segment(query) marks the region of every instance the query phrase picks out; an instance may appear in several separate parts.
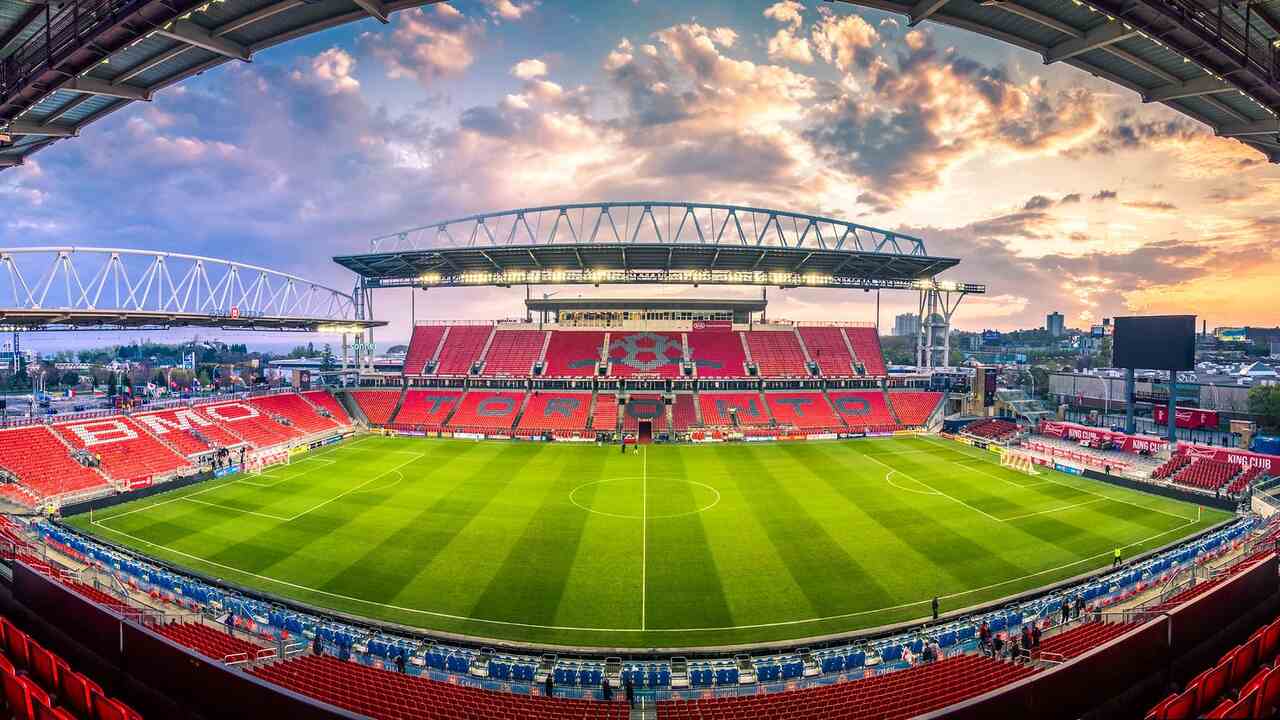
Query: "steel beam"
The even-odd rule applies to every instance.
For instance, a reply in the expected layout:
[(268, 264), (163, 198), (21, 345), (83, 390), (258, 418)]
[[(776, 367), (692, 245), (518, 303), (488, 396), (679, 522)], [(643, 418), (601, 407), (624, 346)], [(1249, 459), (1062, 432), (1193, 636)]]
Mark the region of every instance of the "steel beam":
[(76, 128), (63, 127), (15, 120), (9, 123), (9, 132), (14, 135), (30, 135), (54, 137), (72, 137), (77, 135)]
[(11, 157), (0, 157), (0, 167), (15, 167), (22, 166), (24, 162), (23, 158), (20, 156), (15, 156)]
[(224, 37), (216, 37), (203, 28), (189, 21), (179, 20), (168, 26), (156, 30), (156, 34), (191, 45), (229, 58), (250, 61), (251, 53), (249, 49)]
[(1216, 77), (1211, 75), (1207, 75), (1180, 83), (1173, 83), (1158, 87), (1142, 94), (1143, 103), (1162, 102), (1184, 98), (1201, 96), (1233, 91), (1234, 88)]
[(926, 19), (945, 6), (948, 0), (918, 0), (912, 7), (909, 14), (909, 26), (914, 26)]
[(1051, 64), (1069, 59), (1096, 49), (1102, 48), (1138, 34), (1137, 30), (1118, 21), (1113, 21), (1087, 32), (1084, 36), (1061, 42), (1049, 48), (1044, 54), (1045, 64)]
[(67, 82), (61, 89), (89, 95), (100, 96), (139, 101), (151, 101), (151, 93), (146, 89), (124, 84), (114, 84), (90, 77), (77, 77)]
[[(389, 13), (384, 3), (379, 0), (353, 0), (353, 2), (371, 16), (384, 24), (389, 23)], [(942, 3), (947, 0), (941, 0)]]
[(1272, 118), (1272, 119), (1222, 126), (1215, 129), (1216, 135), (1222, 137), (1235, 137), (1255, 135), (1280, 135), (1280, 119)]

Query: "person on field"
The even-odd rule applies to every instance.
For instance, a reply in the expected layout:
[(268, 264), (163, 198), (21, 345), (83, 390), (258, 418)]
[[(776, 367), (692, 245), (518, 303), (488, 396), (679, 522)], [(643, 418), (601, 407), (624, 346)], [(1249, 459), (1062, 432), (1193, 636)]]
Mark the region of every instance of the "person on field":
[(1121, 557), (1122, 559), (1121, 549), (1117, 547), (1114, 549), (1113, 558), (1113, 569), (1117, 567), (1121, 564)]
[(931, 606), (932, 610), (932, 620), (937, 621), (939, 617), (939, 609), (940, 605), (939, 598), (935, 596), (932, 600)]

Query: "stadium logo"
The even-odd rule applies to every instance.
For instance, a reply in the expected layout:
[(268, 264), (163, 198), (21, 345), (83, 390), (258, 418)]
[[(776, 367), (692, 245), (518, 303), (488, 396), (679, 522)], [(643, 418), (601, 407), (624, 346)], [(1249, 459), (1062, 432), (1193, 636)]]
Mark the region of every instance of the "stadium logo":
[(139, 434), (119, 420), (106, 420), (87, 424), (67, 426), (69, 430), (81, 440), (85, 447), (95, 446), (136, 439)]
[(662, 399), (658, 398), (630, 398), (625, 407), (625, 412), (627, 416), (642, 420), (649, 420), (657, 418), (664, 413), (664, 403)]
[[(683, 355), (683, 349), (680, 341), (652, 332), (629, 334), (612, 341), (609, 348), (610, 362), (627, 366), (641, 372), (652, 372), (662, 367), (679, 363)], [(621, 351), (621, 356), (615, 353)]]
[(171, 430), (190, 430), (194, 427), (208, 427), (214, 424), (210, 421), (200, 416), (192, 409), (174, 411), (171, 420), (159, 415), (142, 415), (135, 418), (155, 434), (160, 435), (166, 434)]
[(856, 416), (869, 415), (871, 410), (869, 400), (859, 397), (842, 397), (831, 399), (836, 410), (842, 414), (847, 415)]
[(205, 413), (215, 420), (230, 422), (238, 421), (260, 416), (258, 411), (251, 406), (239, 403), (230, 403), (205, 408)]

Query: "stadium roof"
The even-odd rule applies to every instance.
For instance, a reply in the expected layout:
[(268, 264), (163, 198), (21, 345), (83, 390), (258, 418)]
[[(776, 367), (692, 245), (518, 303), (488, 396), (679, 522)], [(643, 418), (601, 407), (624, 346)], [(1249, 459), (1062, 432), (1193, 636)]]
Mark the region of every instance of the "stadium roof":
[(849, 3), (906, 15), (911, 26), (927, 19), (972, 31), (1039, 53), (1047, 64), (1063, 62), (1137, 92), (1143, 102), (1159, 102), (1212, 127), (1217, 135), (1236, 138), (1265, 154), (1272, 163), (1280, 160), (1280, 0), (1250, 0), (1241, 3), (1204, 0), (928, 0), (905, 2), (892, 0), (840, 0)]
[[(22, 164), (24, 158), (130, 103), (149, 100), (156, 91), (230, 60), (246, 61), (262, 49), (327, 28), (373, 16), (385, 23), (391, 13), (440, 0), (79, 0), (60, 4), (15, 0), (0, 0), (0, 125), (12, 140), (0, 142), (0, 169)], [(1201, 0), (994, 0), (840, 0), (907, 16), (913, 25), (927, 19), (977, 32), (1041, 54), (1046, 63), (1064, 62), (1135, 91), (1146, 102), (1160, 102), (1264, 153), (1272, 162), (1280, 162), (1280, 0), (1252, 0), (1244, 3)]]
[[(61, 139), (77, 135), (85, 126), (135, 101), (149, 101), (155, 92), (228, 61), (249, 61), (255, 53), (286, 41), (370, 16), (386, 23), (391, 13), (441, 0), (74, 0), (54, 3), (41, 0), (0, 0), (0, 169), (21, 164), (26, 156)], [(2, 142), (6, 126), (12, 142)]]
[(0, 328), (39, 330), (110, 329), (165, 329), (182, 326), (209, 327), (239, 330), (282, 330), (352, 332), (386, 323), (364, 319), (355, 298), (350, 294), (267, 268), (200, 256), (125, 249), (64, 247), (0, 248)]
[(767, 308), (767, 301), (760, 298), (735, 299), (693, 298), (535, 298), (525, 300), (526, 306), (533, 311), (587, 310), (737, 310), (745, 312), (760, 312)]
[[(371, 240), (372, 253), (333, 258), (360, 276), (365, 287), (377, 287), (543, 284), (666, 284), (755, 285), (911, 289), (934, 284), (936, 275), (960, 263), (958, 259), (928, 255), (921, 239), (836, 219), (755, 207), (660, 201), (575, 204), (518, 209), (437, 222)], [(986, 292), (982, 285), (946, 283), (944, 289), (968, 292)]]

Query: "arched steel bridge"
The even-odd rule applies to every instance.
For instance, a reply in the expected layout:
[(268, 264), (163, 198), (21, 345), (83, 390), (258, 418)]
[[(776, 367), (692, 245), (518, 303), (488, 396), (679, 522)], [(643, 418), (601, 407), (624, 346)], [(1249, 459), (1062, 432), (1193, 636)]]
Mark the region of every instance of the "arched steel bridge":
[[(150, 100), (155, 92), (227, 61), (249, 61), (259, 50), (330, 27), (371, 17), (386, 23), (390, 13), (440, 0), (63, 0), (0, 0), (0, 168), (18, 165), (29, 155), (132, 102)], [(1145, 102), (1160, 102), (1211, 127), (1218, 135), (1237, 138), (1280, 163), (1280, 0), (839, 0), (907, 16), (912, 25), (928, 20), (970, 30), (1039, 53), (1046, 63), (1064, 62), (1134, 91)]]
[(249, 264), (185, 254), (126, 249), (70, 247), (0, 248), (0, 327), (16, 329), (162, 329), (180, 326), (220, 327), (225, 329), (314, 331), (331, 328), (339, 333), (382, 324), (365, 320), (353, 295), (288, 274)]
[(368, 254), (335, 257), (335, 261), (361, 276), (362, 288), (540, 284), (704, 284), (907, 289), (919, 290), (944, 286), (946, 290), (981, 293), (985, 286), (937, 281), (936, 275), (960, 263), (958, 259), (930, 256), (921, 238), (834, 218), (748, 206), (666, 201), (633, 201), (553, 205), (500, 211), (435, 222), (373, 239)]

